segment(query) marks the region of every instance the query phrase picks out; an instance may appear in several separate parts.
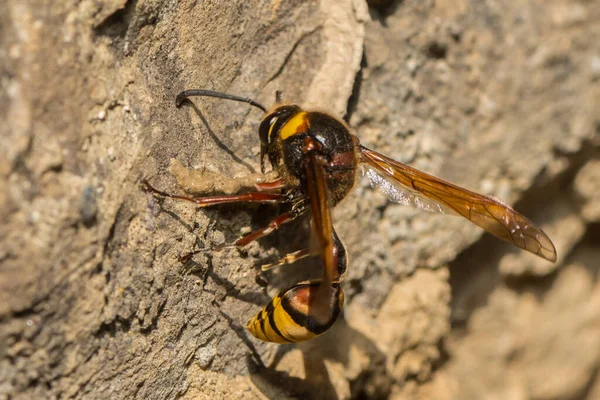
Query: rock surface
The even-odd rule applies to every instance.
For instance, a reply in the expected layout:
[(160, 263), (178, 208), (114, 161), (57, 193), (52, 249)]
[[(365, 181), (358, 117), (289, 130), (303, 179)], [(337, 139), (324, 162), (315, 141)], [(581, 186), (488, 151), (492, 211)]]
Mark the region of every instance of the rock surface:
[[(251, 398), (594, 399), (600, 397), (600, 210), (600, 0), (526, 0), (494, 1), (440, 0), (368, 1), (359, 0), (233, 1), (83, 0), (8, 0), (0, 3), (0, 183), (0, 398), (207, 398)], [(547, 263), (490, 237), (460, 218), (430, 214), (388, 202), (364, 182), (334, 210), (336, 228), (350, 252), (344, 317), (326, 335), (303, 345), (281, 346), (257, 342), (243, 328), (247, 320), (278, 291), (299, 280), (320, 275), (318, 267), (302, 264), (261, 273), (259, 266), (300, 247), (310, 233), (304, 220), (248, 247), (197, 254), (184, 268), (177, 256), (229, 242), (278, 215), (274, 206), (231, 206), (198, 210), (191, 204), (148, 197), (139, 187), (143, 177), (165, 191), (199, 188), (225, 191), (249, 183), (259, 171), (257, 130), (262, 112), (243, 104), (203, 98), (177, 110), (173, 101), (179, 90), (205, 88), (251, 97), (270, 107), (276, 90), (282, 90), (284, 100), (327, 110), (346, 120), (366, 146), (465, 187), (499, 197), (541, 225), (558, 247), (558, 263)]]

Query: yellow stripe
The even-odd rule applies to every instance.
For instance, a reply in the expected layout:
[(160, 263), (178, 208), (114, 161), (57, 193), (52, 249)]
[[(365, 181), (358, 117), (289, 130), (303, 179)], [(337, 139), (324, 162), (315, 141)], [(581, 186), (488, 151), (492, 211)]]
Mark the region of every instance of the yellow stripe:
[[(306, 328), (296, 323), (286, 311), (281, 304), (281, 298), (277, 295), (272, 301), (274, 306), (273, 311), (273, 320), (277, 330), (273, 329), (267, 312), (264, 308), (253, 318), (248, 322), (247, 327), (254, 336), (265, 341), (283, 344), (293, 342), (301, 342), (313, 339), (319, 335), (312, 332)], [(261, 328), (261, 319), (264, 325)], [(281, 332), (281, 335), (276, 332)]]
[(302, 326), (297, 324), (291, 317), (283, 308), (284, 307), (278, 306), (274, 311), (274, 317), (276, 325), (285, 337), (287, 339), (293, 342), (300, 342), (309, 340), (314, 338), (319, 335), (317, 335), (306, 328)]
[(280, 131), (280, 136), (283, 141), (293, 135), (306, 132), (309, 127), (309, 122), (306, 116), (307, 112), (300, 112), (283, 125)]
[(285, 339), (286, 338), (281, 338), (271, 327), (270, 323), (269, 322), (268, 315), (263, 309), (261, 318), (264, 320), (264, 334), (266, 338), (269, 342), (280, 343), (285, 343), (288, 341), (284, 341), (281, 339)]
[(268, 141), (271, 142), (271, 135), (274, 127), (278, 119), (277, 117), (272, 120), (268, 133)]
[[(272, 327), (270, 323), (268, 314), (265, 307), (259, 312), (248, 322), (247, 327), (253, 336), (264, 341), (282, 344), (290, 343), (291, 341), (279, 335)], [(280, 308), (280, 297), (276, 296), (272, 301), (275, 308)], [(261, 328), (261, 320), (263, 324)]]

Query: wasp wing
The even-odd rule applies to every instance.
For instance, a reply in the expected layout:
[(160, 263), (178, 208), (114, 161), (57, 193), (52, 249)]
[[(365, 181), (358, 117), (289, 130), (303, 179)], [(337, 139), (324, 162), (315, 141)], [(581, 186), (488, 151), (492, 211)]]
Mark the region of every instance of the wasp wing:
[(325, 166), (327, 162), (323, 157), (315, 153), (309, 153), (305, 165), (307, 181), (307, 189), (311, 204), (312, 214), (312, 233), (315, 244), (322, 259), (324, 270), (324, 278), (330, 285), (341, 282), (346, 269), (346, 257), (343, 245), (335, 233), (332, 222), (330, 203)]
[(325, 162), (315, 153), (310, 153), (307, 158), (305, 165), (307, 180), (307, 187), (312, 209), (312, 231), (322, 259), (326, 277), (329, 283), (333, 282), (333, 275), (329, 272), (334, 270), (333, 229), (326, 177), (323, 164)]
[(372, 185), (392, 200), (404, 204), (410, 204), (427, 211), (458, 215), (462, 216), (493, 235), (518, 247), (552, 262), (556, 261), (557, 256), (555, 248), (548, 236), (538, 227), (527, 218), (502, 202), (494, 198), (481, 195), (425, 173), (364, 147), (360, 145), (361, 161), (366, 163), (367, 173)]

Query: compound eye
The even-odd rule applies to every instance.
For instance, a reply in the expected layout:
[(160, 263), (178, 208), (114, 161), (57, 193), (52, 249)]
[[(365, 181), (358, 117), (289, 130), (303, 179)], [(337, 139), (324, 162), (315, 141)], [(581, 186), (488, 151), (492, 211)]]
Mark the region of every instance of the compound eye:
[(271, 135), (274, 129), (275, 124), (279, 118), (276, 116), (269, 116), (263, 120), (260, 126), (259, 131), (259, 135), (260, 139), (263, 144), (269, 144), (271, 140)]

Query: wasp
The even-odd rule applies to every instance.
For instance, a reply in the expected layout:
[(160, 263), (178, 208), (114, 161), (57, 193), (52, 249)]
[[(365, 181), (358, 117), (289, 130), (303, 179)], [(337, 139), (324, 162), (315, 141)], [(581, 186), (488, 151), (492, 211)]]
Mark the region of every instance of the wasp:
[(394, 202), (414, 206), (427, 211), (461, 216), (499, 238), (554, 263), (558, 256), (553, 243), (543, 231), (527, 218), (496, 198), (481, 195), (425, 173), (364, 147), (344, 122), (326, 113), (306, 110), (295, 104), (283, 104), (277, 91), (275, 106), (269, 110), (253, 99), (207, 90), (193, 89), (181, 92), (175, 100), (178, 108), (192, 96), (203, 96), (248, 103), (264, 113), (258, 132), (261, 146), (260, 157), (261, 172), (265, 174), (265, 155), (276, 174), (276, 179), (255, 185), (257, 190), (240, 194), (204, 197), (191, 197), (169, 194), (154, 188), (145, 180), (145, 188), (156, 195), (189, 201), (201, 207), (237, 202), (287, 204), (291, 207), (264, 227), (242, 237), (232, 245), (242, 247), (277, 230), (283, 225), (307, 213), (311, 213), (311, 245), (307, 248), (288, 254), (277, 263), (262, 267), (264, 269), (283, 264), (289, 264), (308, 256), (319, 256), (323, 269), (322, 279), (298, 283), (278, 294), (248, 322), (247, 327), (253, 336), (266, 342), (285, 343), (303, 342), (321, 335), (333, 325), (341, 312), (344, 300), (342, 285), (348, 264), (347, 252), (332, 224), (331, 210), (350, 193), (359, 176), (359, 171), (363, 170), (372, 185)]

